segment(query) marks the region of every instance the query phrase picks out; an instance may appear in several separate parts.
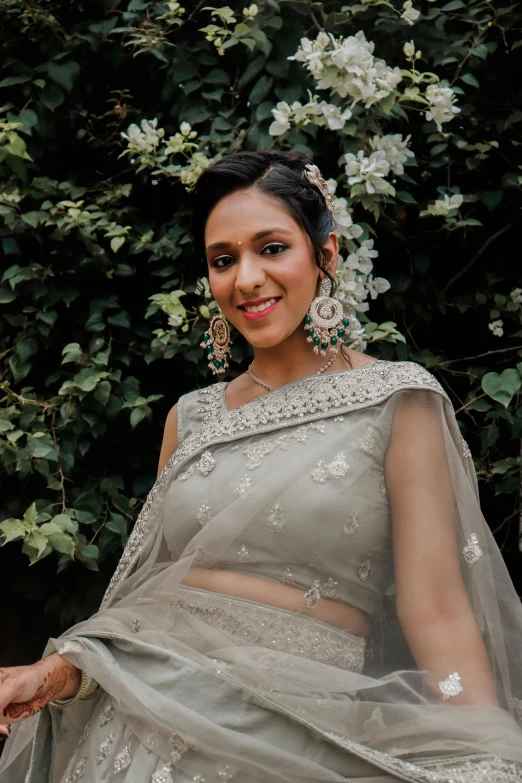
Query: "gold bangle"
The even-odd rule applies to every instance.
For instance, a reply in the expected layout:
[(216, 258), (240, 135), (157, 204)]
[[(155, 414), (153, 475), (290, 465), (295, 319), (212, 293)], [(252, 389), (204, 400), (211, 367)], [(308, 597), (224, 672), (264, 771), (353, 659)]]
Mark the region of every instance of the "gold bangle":
[[(88, 675), (84, 670), (81, 670), (81, 679), (80, 686), (76, 694), (69, 698), (49, 701), (48, 704), (58, 709), (64, 709), (70, 706), (79, 700), (87, 700), (93, 698), (100, 686), (96, 680)], [(56, 650), (50, 650), (44, 654), (43, 659), (57, 652)]]

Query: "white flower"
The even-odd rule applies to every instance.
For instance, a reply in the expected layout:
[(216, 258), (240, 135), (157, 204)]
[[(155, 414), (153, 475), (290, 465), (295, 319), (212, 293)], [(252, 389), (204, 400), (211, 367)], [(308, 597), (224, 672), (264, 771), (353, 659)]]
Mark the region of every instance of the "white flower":
[(361, 183), (365, 184), (366, 190), (369, 194), (384, 190), (388, 187), (388, 183), (385, 179), (389, 172), (390, 168), (390, 164), (386, 157), (386, 154), (381, 150), (374, 151), (367, 158), (363, 150), (359, 150), (357, 155), (348, 152), (345, 156), (346, 163), (345, 170), (350, 185)]
[(391, 284), (386, 279), (379, 277), (373, 278), (373, 276), (369, 275), (366, 285), (367, 285), (371, 298), (373, 299), (377, 298), (378, 294), (383, 293), (389, 289)]
[(200, 282), (203, 287), (203, 294), (204, 298), (208, 299), (211, 298), (212, 294), (208, 278), (206, 277), (200, 277)]
[(434, 120), (440, 133), (442, 130), (442, 123), (449, 122), (455, 114), (459, 113), (461, 109), (453, 104), (456, 99), (455, 94), (451, 87), (445, 86), (438, 84), (432, 84), (427, 87), (424, 96), (430, 104), (430, 108), (425, 115), (427, 120)]
[(243, 15), (247, 17), (253, 18), (257, 15), (258, 11), (258, 8), (256, 4), (252, 4), (247, 8), (243, 8)]
[(128, 135), (122, 132), (121, 135), (128, 143), (129, 149), (143, 153), (152, 153), (158, 145), (164, 134), (163, 128), (157, 130), (158, 119), (150, 121), (144, 119), (141, 123), (141, 129), (135, 124), (131, 124), (128, 129)]
[(354, 239), (359, 237), (363, 233), (363, 229), (358, 224), (354, 224), (345, 198), (334, 198), (333, 200), (334, 206), (333, 213), (335, 224), (335, 232), (336, 236), (348, 239)]
[(403, 47), (403, 51), (407, 58), (412, 58), (415, 54), (415, 46), (413, 40), (405, 43)]
[(495, 336), (499, 337), (503, 336), (504, 332), (502, 327), (503, 327), (503, 320), (496, 320), (488, 324), (490, 330), (492, 331)]
[(512, 300), (515, 304), (522, 304), (522, 288), (516, 288), (511, 291), (510, 296)]
[(401, 18), (408, 22), (411, 26), (418, 19), (420, 15), (420, 11), (413, 8), (413, 4), (410, 0), (406, 0), (403, 5), (403, 11), (401, 15)]
[(384, 154), (394, 174), (399, 176), (404, 173), (404, 168), (403, 164), (408, 158), (414, 156), (413, 152), (407, 148), (412, 135), (408, 135), (404, 140), (401, 134), (392, 134), (383, 136), (374, 136), (371, 144), (374, 150), (381, 150)]
[(180, 126), (180, 130), (182, 135), (184, 136), (188, 136), (191, 132), (191, 127), (190, 123), (186, 122), (182, 122)]
[(178, 327), (182, 325), (184, 320), (181, 316), (177, 315), (170, 315), (168, 319), (168, 324), (173, 327)]
[(288, 103), (284, 101), (281, 101), (276, 104), (276, 108), (271, 110), (274, 117), (274, 119), (269, 128), (269, 134), (275, 136), (283, 134), (290, 129), (290, 125), (289, 118), (292, 112), (292, 111)]
[(341, 113), (340, 107), (330, 104), (325, 101), (323, 101), (318, 105), (327, 121), (328, 126), (332, 130), (338, 130), (344, 128), (345, 122), (352, 117), (352, 111), (348, 108)]
[(427, 209), (428, 214), (438, 216), (442, 216), (444, 217), (449, 216), (453, 217), (462, 204), (464, 199), (463, 194), (455, 194), (450, 197), (447, 193), (442, 199), (437, 199), (434, 205), (429, 205)]
[(370, 259), (378, 257), (378, 251), (373, 249), (374, 241), (373, 239), (369, 240), (364, 240), (356, 251), (350, 254), (345, 262), (347, 267), (351, 269), (357, 269), (364, 274), (369, 274), (373, 268), (373, 263)]

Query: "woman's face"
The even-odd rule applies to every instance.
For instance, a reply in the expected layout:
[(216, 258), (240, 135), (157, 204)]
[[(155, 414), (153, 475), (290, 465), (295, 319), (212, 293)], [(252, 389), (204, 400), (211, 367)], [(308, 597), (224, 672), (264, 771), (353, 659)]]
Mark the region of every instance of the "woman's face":
[[(267, 348), (275, 346), (287, 339), (300, 327), (316, 291), (319, 278), (322, 274), (315, 263), (312, 244), (307, 234), (282, 207), (279, 201), (250, 188), (235, 192), (221, 199), (210, 213), (205, 230), (205, 242), (210, 284), (214, 298), (227, 318), (254, 347)], [(330, 257), (329, 270), (334, 274), (338, 251), (337, 237), (331, 233), (324, 247)]]

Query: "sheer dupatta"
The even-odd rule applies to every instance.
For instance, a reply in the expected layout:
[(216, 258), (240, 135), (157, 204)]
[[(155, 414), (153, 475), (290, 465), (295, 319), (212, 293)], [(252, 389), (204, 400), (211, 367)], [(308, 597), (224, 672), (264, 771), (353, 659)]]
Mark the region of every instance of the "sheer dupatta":
[[(183, 408), (192, 425), (150, 493), (98, 613), (50, 643), (100, 682), (144, 744), (152, 730), (165, 738), (180, 735), (187, 748), (173, 763), (167, 739), (157, 750), (179, 774), (192, 774), (195, 753), (234, 769), (238, 781), (412, 781), (416, 783), (473, 783), (485, 779), (512, 782), (522, 779), (522, 733), (517, 723), (522, 717), (522, 610), (501, 555), (480, 509), (476, 477), (469, 449), (460, 434), (451, 404), (436, 379), (415, 363), (380, 361), (359, 370), (308, 378), (275, 390), (236, 410), (227, 410), (223, 383), (189, 396)], [(194, 569), (243, 571), (290, 583), (308, 594), (315, 573), (323, 587), (329, 579), (353, 606), (372, 601), (372, 636), (363, 668), (342, 658), (337, 637), (325, 627), (319, 632), (304, 602), (285, 627), (284, 613), (262, 630), (262, 604), (246, 602), (233, 618), (227, 598), (214, 593), (210, 601), (182, 585)], [(0, 766), (0, 783), (16, 783), (15, 771), (24, 769), (24, 752), (35, 736), (37, 720), (17, 728)], [(81, 732), (88, 708), (84, 705), (64, 716), (71, 738)], [(260, 710), (248, 732), (239, 728), (245, 703)], [(271, 529), (266, 521), (277, 504), (284, 511), (285, 529)], [(271, 713), (278, 722), (279, 739), (267, 732), (262, 721)], [(347, 528), (345, 520), (357, 504), (357, 527)], [(294, 735), (296, 725), (309, 732), (305, 743)], [(302, 624), (303, 634), (294, 637), (295, 620)], [(369, 561), (364, 571), (359, 553)], [(313, 648), (314, 631), (321, 644)], [(456, 633), (466, 623), (468, 634)]]

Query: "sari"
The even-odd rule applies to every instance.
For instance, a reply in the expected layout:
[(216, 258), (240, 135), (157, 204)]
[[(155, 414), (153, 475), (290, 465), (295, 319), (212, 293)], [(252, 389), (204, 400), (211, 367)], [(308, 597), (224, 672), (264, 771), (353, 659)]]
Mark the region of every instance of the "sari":
[[(100, 683), (97, 696), (60, 711), (50, 707), (14, 727), (0, 763), (0, 783), (215, 783), (319, 782), (512, 783), (522, 780), (522, 609), (499, 550), (480, 509), (477, 481), (470, 450), (462, 437), (448, 396), (435, 378), (417, 363), (377, 360), (361, 368), (306, 377), (275, 389), (235, 409), (229, 409), (223, 381), (185, 395), (178, 402), (178, 446), (150, 491), (97, 614), (47, 644)], [(395, 607), (397, 577), (402, 578), (393, 550), (393, 532), (400, 523), (412, 540), (427, 514), (449, 530), (465, 590), (486, 650), (499, 705), (454, 703), (451, 697), (467, 687), (466, 672), (452, 666), (453, 639), (440, 639), (449, 666), (438, 697), (429, 686), (431, 673), (416, 666)], [(190, 576), (223, 571), (263, 577), (268, 588), (282, 582), (299, 590), (300, 602), (296, 610), (190, 585)], [(351, 605), (371, 619), (369, 640), (313, 616), (315, 606), (334, 600)], [(403, 500), (400, 496), (401, 459), (419, 452), (420, 490), (411, 493), (412, 476), (405, 472)], [(437, 470), (437, 500), (422, 493), (422, 470), (432, 478)], [(412, 549), (411, 566), (419, 567), (419, 548)], [(437, 545), (436, 525), (424, 545)], [(395, 490), (388, 492), (392, 473)]]

